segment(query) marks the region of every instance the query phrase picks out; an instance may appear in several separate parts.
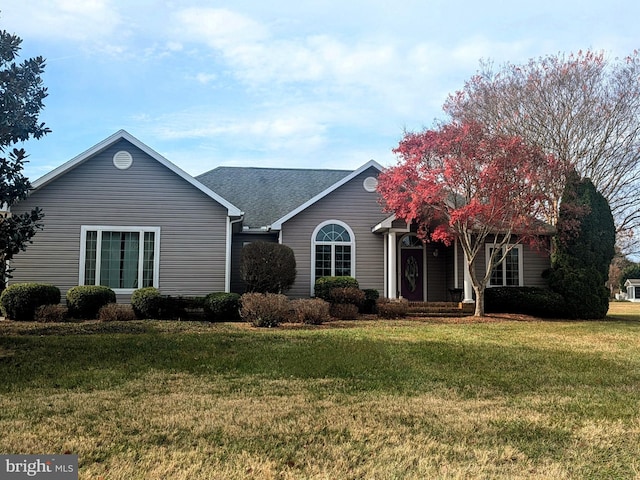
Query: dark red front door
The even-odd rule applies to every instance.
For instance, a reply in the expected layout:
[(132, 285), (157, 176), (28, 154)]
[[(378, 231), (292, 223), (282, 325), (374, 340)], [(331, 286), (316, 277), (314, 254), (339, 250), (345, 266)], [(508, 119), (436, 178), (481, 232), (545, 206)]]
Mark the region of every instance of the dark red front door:
[(423, 301), (424, 282), (423, 259), (423, 249), (408, 249), (401, 249), (401, 296), (410, 301)]

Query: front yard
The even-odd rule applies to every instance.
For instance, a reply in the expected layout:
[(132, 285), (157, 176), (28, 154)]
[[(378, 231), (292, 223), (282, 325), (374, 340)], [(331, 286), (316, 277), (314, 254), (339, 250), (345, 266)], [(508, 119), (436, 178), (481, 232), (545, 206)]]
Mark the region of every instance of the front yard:
[(637, 478), (640, 474), (640, 304), (613, 303), (608, 322), (546, 322), (495, 317), (482, 321), (351, 321), (312, 327), (256, 329), (245, 324), (141, 321), (121, 323), (44, 324), (0, 322), (0, 453), (78, 453), (81, 479), (378, 478)]

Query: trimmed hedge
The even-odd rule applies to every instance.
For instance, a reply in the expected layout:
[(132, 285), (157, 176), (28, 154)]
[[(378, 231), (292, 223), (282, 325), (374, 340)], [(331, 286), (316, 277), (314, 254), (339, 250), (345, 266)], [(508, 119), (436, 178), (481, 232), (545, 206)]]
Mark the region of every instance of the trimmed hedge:
[(52, 285), (36, 283), (22, 283), (8, 286), (0, 296), (0, 307), (4, 316), (10, 319), (18, 321), (30, 321), (34, 320), (35, 312), (37, 308), (43, 305), (56, 304), (60, 303), (61, 294), (58, 288)]
[(379, 298), (376, 303), (379, 318), (391, 319), (404, 318), (408, 312), (408, 301), (405, 299), (397, 299)]
[(42, 305), (35, 310), (34, 321), (42, 323), (65, 322), (69, 320), (68, 312), (68, 308), (66, 306), (58, 304), (49, 304), (45, 305)]
[(566, 318), (567, 314), (564, 298), (559, 294), (547, 288), (539, 287), (494, 287), (485, 289), (485, 311), (488, 313), (513, 313), (530, 315), (545, 318)]
[(161, 313), (164, 308), (166, 302), (158, 289), (154, 287), (144, 287), (134, 291), (131, 297), (131, 305), (136, 316), (140, 319), (157, 319), (161, 318)]
[(208, 321), (235, 321), (240, 320), (240, 301), (241, 297), (239, 294), (233, 293), (216, 292), (205, 296), (203, 310)]
[(333, 289), (342, 288), (359, 288), (358, 282), (354, 277), (346, 276), (326, 276), (317, 279), (315, 282), (315, 297), (331, 302), (330, 294)]
[(242, 319), (257, 327), (275, 327), (289, 319), (290, 315), (290, 308), (289, 301), (285, 295), (269, 293), (265, 294), (257, 293), (245, 293), (241, 298), (241, 315)]
[(358, 288), (352, 287), (345, 287), (343, 288), (335, 288), (330, 291), (328, 301), (332, 304), (347, 304), (356, 306), (358, 309), (365, 302), (365, 295), (363, 291)]
[(83, 319), (93, 319), (97, 318), (99, 310), (105, 305), (116, 302), (116, 297), (115, 293), (111, 288), (104, 286), (92, 286), (87, 285), (83, 286), (77, 286), (68, 290), (66, 294), (66, 300), (69, 316), (74, 318)]
[(315, 298), (311, 299), (298, 299), (290, 302), (291, 308), (292, 321), (310, 325), (319, 325), (330, 320), (329, 303), (319, 298)]

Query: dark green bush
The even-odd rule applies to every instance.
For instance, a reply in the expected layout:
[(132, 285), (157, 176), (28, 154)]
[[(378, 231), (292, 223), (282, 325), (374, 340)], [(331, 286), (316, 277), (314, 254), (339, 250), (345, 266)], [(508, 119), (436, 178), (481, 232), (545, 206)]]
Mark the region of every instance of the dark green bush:
[(47, 305), (41, 305), (36, 309), (34, 318), (36, 322), (45, 323), (58, 323), (67, 321), (69, 317), (68, 314), (68, 309), (66, 306), (58, 304), (49, 304)]
[(358, 282), (355, 278), (348, 276), (340, 276), (336, 277), (326, 276), (317, 279), (315, 282), (315, 296), (330, 302), (330, 293), (333, 289), (340, 288), (359, 288)]
[(136, 316), (140, 319), (157, 319), (161, 318), (161, 314), (166, 308), (166, 301), (157, 288), (153, 287), (144, 287), (134, 291), (131, 297), (131, 305)]
[(600, 273), (592, 267), (575, 268), (563, 265), (552, 270), (548, 279), (550, 288), (563, 298), (563, 317), (575, 319), (601, 319), (606, 316), (609, 306), (609, 292)]
[(241, 278), (246, 284), (246, 292), (271, 293), (284, 293), (293, 285), (296, 275), (296, 262), (293, 250), (288, 246), (276, 243), (257, 241), (244, 246), (241, 253), (240, 268)]
[(20, 284), (14, 284), (7, 287), (0, 296), (0, 307), (4, 316), (10, 319), (20, 321), (30, 321), (34, 320), (35, 311), (39, 306), (53, 304), (59, 304), (61, 296), (58, 288), (52, 285), (35, 283), (24, 283)]
[(379, 298), (379, 294), (378, 290), (374, 289), (363, 289), (364, 296), (364, 300), (360, 308), (360, 313), (367, 314), (373, 314), (377, 313), (376, 303)]
[(315, 298), (311, 299), (300, 299), (291, 301), (292, 316), (291, 321), (311, 325), (318, 325), (330, 320), (329, 303), (319, 298)]
[(204, 310), (207, 320), (212, 321), (236, 321), (240, 319), (240, 301), (241, 297), (239, 294), (233, 293), (216, 292), (206, 296), (204, 300)]
[(376, 305), (378, 312), (378, 316), (382, 318), (391, 319), (402, 318), (406, 316), (408, 312), (408, 301), (405, 299), (397, 299), (379, 298)]
[(567, 314), (565, 306), (565, 301), (561, 295), (547, 288), (537, 287), (493, 287), (485, 289), (485, 311), (488, 313), (513, 313), (530, 315), (545, 318), (564, 318)]
[(269, 293), (265, 294), (257, 293), (247, 293), (241, 296), (241, 318), (246, 321), (257, 327), (274, 327), (287, 320), (290, 315), (290, 308), (289, 301), (285, 295)]
[(66, 294), (66, 301), (70, 317), (80, 319), (96, 319), (100, 308), (109, 303), (116, 303), (116, 297), (115, 292), (110, 288), (105, 286), (77, 286), (68, 290)]

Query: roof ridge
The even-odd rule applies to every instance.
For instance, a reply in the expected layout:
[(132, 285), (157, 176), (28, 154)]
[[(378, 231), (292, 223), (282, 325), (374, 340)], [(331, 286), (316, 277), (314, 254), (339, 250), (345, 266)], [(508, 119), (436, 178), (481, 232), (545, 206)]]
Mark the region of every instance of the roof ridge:
[(311, 172), (340, 172), (349, 173), (355, 171), (351, 169), (333, 169), (311, 168), (289, 167), (258, 167), (252, 166), (248, 167), (236, 166), (226, 166), (222, 165), (211, 169), (195, 176), (197, 177), (222, 169), (233, 169), (252, 170), (275, 171), (288, 171)]

